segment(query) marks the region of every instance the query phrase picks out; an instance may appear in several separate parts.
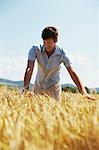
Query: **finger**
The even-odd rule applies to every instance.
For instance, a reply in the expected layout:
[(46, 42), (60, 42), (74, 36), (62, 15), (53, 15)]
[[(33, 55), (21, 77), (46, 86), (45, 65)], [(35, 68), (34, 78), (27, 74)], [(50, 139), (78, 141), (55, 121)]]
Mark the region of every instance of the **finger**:
[(93, 97), (88, 97), (90, 96), (86, 97), (89, 99), (95, 100), (95, 98)]

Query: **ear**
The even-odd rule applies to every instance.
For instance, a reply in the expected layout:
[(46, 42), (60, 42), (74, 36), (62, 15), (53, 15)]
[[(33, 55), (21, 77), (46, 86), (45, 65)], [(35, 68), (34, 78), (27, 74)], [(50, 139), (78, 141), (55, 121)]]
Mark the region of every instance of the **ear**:
[(58, 40), (58, 39), (57, 37), (55, 40), (55, 44)]

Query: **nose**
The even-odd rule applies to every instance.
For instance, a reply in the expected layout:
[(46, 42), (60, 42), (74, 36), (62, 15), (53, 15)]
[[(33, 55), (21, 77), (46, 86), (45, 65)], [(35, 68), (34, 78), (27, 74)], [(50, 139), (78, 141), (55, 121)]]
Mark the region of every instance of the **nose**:
[(44, 41), (44, 44), (49, 44), (51, 42), (47, 41)]

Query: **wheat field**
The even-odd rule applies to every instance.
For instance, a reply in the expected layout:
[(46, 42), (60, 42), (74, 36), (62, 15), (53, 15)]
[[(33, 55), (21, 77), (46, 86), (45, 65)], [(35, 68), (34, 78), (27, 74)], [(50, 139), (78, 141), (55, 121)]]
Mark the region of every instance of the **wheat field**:
[(95, 94), (96, 99), (95, 101), (86, 99), (79, 93), (75, 94), (71, 93), (62, 92), (62, 101), (63, 102), (59, 103), (47, 95), (40, 95), (34, 94), (30, 91), (25, 94), (21, 94), (18, 88), (9, 89), (5, 86), (0, 87), (0, 150), (99, 150), (99, 94)]

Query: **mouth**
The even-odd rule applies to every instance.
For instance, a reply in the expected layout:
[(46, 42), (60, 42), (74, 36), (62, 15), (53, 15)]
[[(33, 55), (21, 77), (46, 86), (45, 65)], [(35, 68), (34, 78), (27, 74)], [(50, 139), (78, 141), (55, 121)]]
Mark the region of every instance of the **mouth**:
[(47, 49), (51, 49), (51, 46), (46, 46)]

